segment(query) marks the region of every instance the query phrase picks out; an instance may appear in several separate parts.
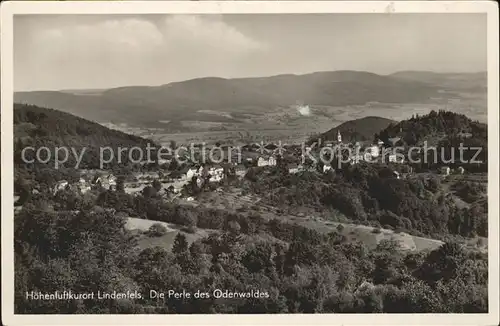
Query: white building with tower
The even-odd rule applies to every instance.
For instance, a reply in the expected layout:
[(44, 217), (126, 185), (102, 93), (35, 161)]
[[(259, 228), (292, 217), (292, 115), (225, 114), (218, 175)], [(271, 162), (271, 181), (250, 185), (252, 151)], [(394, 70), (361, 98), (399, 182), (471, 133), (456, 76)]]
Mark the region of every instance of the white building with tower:
[(261, 157), (258, 158), (257, 162), (257, 166), (261, 167), (264, 166), (275, 166), (277, 165), (277, 161), (275, 157), (273, 156), (271, 156), (267, 159), (261, 156)]

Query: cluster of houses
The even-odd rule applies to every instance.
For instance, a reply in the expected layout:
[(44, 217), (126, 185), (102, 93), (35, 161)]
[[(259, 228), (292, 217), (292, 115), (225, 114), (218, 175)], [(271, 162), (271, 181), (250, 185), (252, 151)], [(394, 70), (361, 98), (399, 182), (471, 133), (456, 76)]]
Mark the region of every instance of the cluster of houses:
[(189, 181), (194, 177), (201, 179), (208, 179), (209, 182), (217, 182), (221, 181), (224, 177), (224, 167), (214, 167), (200, 166), (198, 169), (194, 168), (189, 168), (187, 172), (181, 176)]
[(465, 169), (463, 167), (459, 167), (455, 170), (454, 170), (447, 166), (444, 166), (440, 168), (440, 174), (444, 176), (447, 176), (451, 174), (452, 173), (459, 174), (461, 175), (465, 173)]
[(106, 189), (111, 189), (111, 190), (116, 188), (116, 177), (111, 174), (104, 176), (95, 176), (91, 181), (87, 181), (86, 179), (82, 177), (75, 183), (71, 183), (66, 180), (61, 180), (57, 182), (53, 189), (54, 196), (58, 191), (64, 190), (69, 188), (70, 189), (80, 191), (81, 193), (85, 193), (89, 191), (96, 186), (100, 186)]
[[(164, 190), (173, 193), (179, 193), (182, 187), (194, 180), (200, 188), (206, 182), (219, 182), (229, 175), (234, 175), (239, 177), (243, 177), (248, 169), (242, 165), (234, 163), (223, 163), (220, 165), (201, 165), (185, 166), (183, 169), (172, 172), (164, 177), (162, 172), (146, 172), (136, 175), (135, 182), (126, 182), (124, 186), (127, 193), (132, 193), (140, 190), (149, 184), (155, 179), (159, 179), (165, 185)], [(384, 153), (381, 149), (385, 143), (380, 140), (367, 146), (362, 147), (359, 143), (343, 144), (341, 132), (337, 132), (337, 141), (326, 142), (326, 146), (332, 147), (336, 145), (342, 145), (354, 149), (354, 153), (349, 158), (351, 164), (355, 164), (361, 161), (399, 163), (404, 163), (404, 156), (400, 154)], [(97, 175), (88, 181), (83, 177), (77, 182), (71, 184), (65, 180), (59, 181), (53, 189), (54, 195), (60, 190), (68, 188), (78, 190), (82, 193), (89, 191), (94, 187), (100, 187), (111, 190), (116, 189), (117, 179), (113, 174), (102, 174)], [(246, 160), (250, 166), (267, 167), (277, 166), (277, 158), (272, 147), (267, 155), (262, 154), (252, 157), (247, 157)], [(307, 170), (318, 170), (314, 164), (310, 165), (301, 164), (293, 165), (288, 164), (289, 173), (296, 173)], [(322, 172), (327, 173), (335, 169), (329, 164), (322, 165)], [(449, 175), (452, 170), (448, 167), (442, 167), (440, 171), (442, 175)], [(387, 140), (393, 145), (399, 141), (398, 137)], [(458, 167), (455, 172), (459, 174), (464, 174), (464, 168)], [(398, 178), (405, 177), (394, 171), (394, 177)], [(292, 155), (298, 154), (297, 150), (292, 150)], [(303, 163), (304, 161), (304, 154), (302, 153)]]
[[(404, 163), (405, 159), (403, 155), (389, 152), (391, 151), (386, 152), (381, 150), (385, 143), (383, 141), (379, 140), (375, 143), (365, 146), (361, 145), (359, 142), (347, 144), (342, 142), (342, 136), (339, 130), (337, 133), (337, 141), (326, 141), (325, 143), (326, 147), (342, 146), (342, 147), (351, 149), (352, 151), (349, 158), (351, 164), (355, 164), (364, 161), (374, 162), (378, 161), (386, 163)], [(401, 138), (398, 137), (388, 139), (390, 145), (393, 146), (398, 143)], [(311, 150), (311, 147), (307, 147), (306, 150)]]

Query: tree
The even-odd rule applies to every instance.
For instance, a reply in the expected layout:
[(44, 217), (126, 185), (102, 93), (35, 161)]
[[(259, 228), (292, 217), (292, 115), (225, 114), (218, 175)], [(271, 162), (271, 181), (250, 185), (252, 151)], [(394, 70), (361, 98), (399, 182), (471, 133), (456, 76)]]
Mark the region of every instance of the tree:
[(172, 251), (174, 254), (178, 254), (182, 253), (187, 252), (189, 248), (188, 243), (186, 239), (185, 235), (179, 232), (175, 237), (173, 246)]
[(264, 242), (256, 243), (255, 247), (246, 252), (242, 258), (242, 264), (247, 268), (249, 272), (253, 273), (257, 273), (263, 271), (269, 272), (274, 265), (273, 259), (273, 249), (270, 243)]
[(421, 279), (425, 280), (431, 285), (442, 279), (445, 281), (456, 277), (459, 267), (463, 264), (465, 257), (464, 249), (457, 243), (453, 242), (447, 242), (437, 249), (429, 253), (419, 271)]
[(124, 183), (125, 179), (124, 176), (118, 176), (116, 183), (116, 191), (121, 193), (125, 192), (124, 187)]
[(150, 186), (146, 186), (142, 191), (142, 193), (145, 198), (149, 198), (156, 197), (157, 193), (156, 189)]
[(174, 157), (170, 162), (168, 166), (168, 170), (170, 171), (174, 171), (178, 169), (179, 168), (179, 164), (178, 160)]
[(158, 193), (162, 188), (162, 183), (157, 179), (156, 179), (152, 182), (152, 186)]

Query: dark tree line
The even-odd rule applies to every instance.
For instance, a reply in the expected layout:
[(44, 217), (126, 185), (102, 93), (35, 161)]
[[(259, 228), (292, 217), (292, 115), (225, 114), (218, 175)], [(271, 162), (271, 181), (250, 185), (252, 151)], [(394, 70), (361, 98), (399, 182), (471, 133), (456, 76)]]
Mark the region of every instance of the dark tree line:
[[(191, 213), (198, 218), (196, 225), (219, 230), (190, 244), (182, 233), (177, 234), (171, 252), (159, 247), (136, 250), (134, 236), (124, 228), (125, 220), (121, 215), (97, 206), (90, 211), (78, 212), (54, 209), (44, 201), (31, 200), (15, 219), (15, 255), (16, 313), (285, 313), (314, 313), (327, 312), (346, 313), (395, 312), (487, 312), (487, 267), (485, 254), (469, 252), (457, 244), (449, 243), (431, 252), (406, 252), (398, 250), (397, 242), (383, 241), (372, 251), (359, 242), (350, 242), (338, 232), (322, 233), (300, 226), (274, 220), (266, 221), (261, 216), (213, 210), (196, 210)], [(134, 300), (106, 301), (101, 300), (47, 301), (25, 300), (23, 294), (28, 291), (52, 292), (63, 288), (76, 292), (100, 291), (138, 291), (145, 294), (151, 289), (184, 289), (193, 293), (200, 289), (210, 292), (217, 288), (244, 292), (250, 289), (269, 292), (269, 298), (263, 299), (247, 298), (229, 301), (214, 299), (170, 299), (165, 302), (146, 298)], [(171, 207), (168, 219), (179, 221), (189, 214), (181, 208)]]

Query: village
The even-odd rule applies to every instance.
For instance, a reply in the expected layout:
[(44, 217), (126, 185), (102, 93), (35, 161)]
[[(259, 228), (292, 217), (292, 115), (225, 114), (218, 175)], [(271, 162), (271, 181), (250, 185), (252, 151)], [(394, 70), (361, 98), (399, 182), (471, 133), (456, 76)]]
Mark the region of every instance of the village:
[[(363, 161), (373, 163), (386, 163), (391, 166), (398, 165), (404, 168), (392, 170), (392, 177), (399, 179), (409, 177), (414, 173), (412, 165), (405, 164), (406, 158), (400, 153), (392, 153), (391, 148), (398, 142), (400, 138), (391, 138), (389, 146), (378, 140), (375, 144), (371, 143), (363, 145), (359, 142), (343, 143), (341, 132), (337, 132), (337, 141), (327, 141), (323, 147), (306, 146), (305, 150), (298, 145), (292, 145), (278, 146), (274, 144), (268, 144), (264, 147), (253, 145), (242, 146), (240, 157), (228, 155), (223, 163), (207, 163), (201, 164), (194, 162), (184, 154), (182, 166), (171, 160), (164, 160), (158, 168), (146, 170), (129, 172), (125, 175), (105, 170), (79, 170), (80, 179), (72, 183), (66, 180), (59, 180), (52, 190), (54, 196), (59, 191), (65, 189), (72, 189), (84, 193), (92, 189), (99, 188), (110, 190), (116, 190), (120, 181), (124, 191), (129, 194), (140, 194), (156, 180), (159, 187), (157, 195), (169, 200), (185, 198), (188, 202), (193, 200), (192, 196), (185, 191), (186, 187), (191, 183), (201, 189), (207, 183), (216, 187), (225, 179), (230, 177), (242, 179), (251, 167), (273, 167), (279, 165), (284, 165), (290, 174), (298, 173), (304, 171), (315, 171), (321, 173), (335, 173), (340, 167), (340, 163), (331, 156), (335, 152), (334, 148), (341, 148), (348, 149), (349, 157), (345, 157), (342, 162), (350, 165), (357, 164)], [(447, 166), (441, 166), (435, 172), (445, 177), (451, 174), (464, 174), (465, 170), (462, 166), (453, 170)], [(175, 169), (171, 169), (172, 164), (176, 165)], [(34, 189), (34, 194), (40, 190)], [(325, 162), (325, 151), (327, 160)]]

